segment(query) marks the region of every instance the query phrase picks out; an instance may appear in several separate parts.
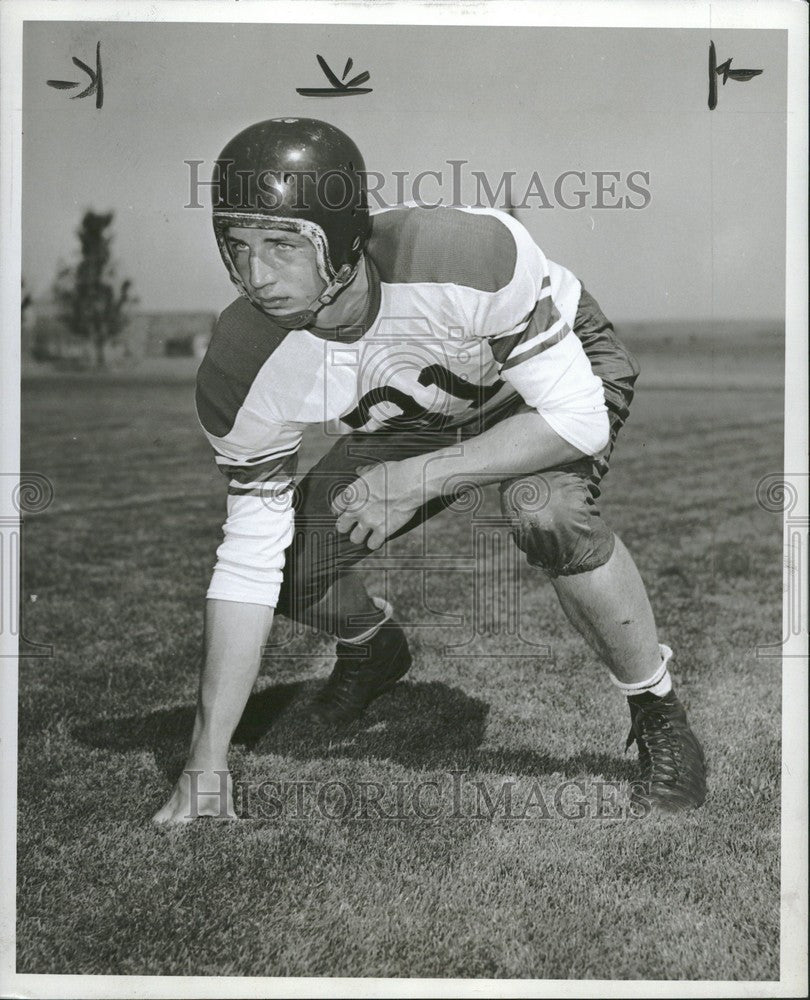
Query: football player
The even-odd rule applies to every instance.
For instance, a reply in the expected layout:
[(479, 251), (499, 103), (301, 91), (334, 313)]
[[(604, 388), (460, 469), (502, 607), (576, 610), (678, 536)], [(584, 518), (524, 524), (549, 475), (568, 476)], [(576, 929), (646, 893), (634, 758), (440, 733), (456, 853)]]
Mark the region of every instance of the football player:
[[(571, 271), (547, 259), (518, 221), (495, 210), (400, 207), (369, 216), (364, 187), (365, 162), (351, 138), (328, 123), (303, 118), (277, 118), (255, 124), (237, 135), (222, 151), (215, 172), (213, 221), (220, 254), (241, 297), (222, 313), (197, 377), (198, 417), (229, 483), (224, 537), (207, 594), (204, 659), (189, 762), (156, 822), (184, 822), (198, 815), (221, 815), (224, 788), (228, 815), (233, 815), (227, 760), (228, 745), (256, 679), (275, 611), (333, 634), (337, 640), (337, 664), (312, 706), (313, 723), (339, 728), (357, 719), (371, 701), (393, 687), (412, 665), (407, 640), (385, 599), (369, 595), (351, 568), (364, 556), (451, 504), (464, 487), (499, 483), (502, 508), (518, 547), (550, 579), (569, 619), (604, 662), (630, 706), (630, 743), (637, 743), (648, 807), (667, 813), (699, 807), (705, 798), (705, 757), (670, 682), (670, 648), (659, 643), (650, 603), (631, 555), (599, 514), (599, 485), (632, 398), (638, 367), (597, 305)], [(295, 488), (296, 455), (305, 426), (338, 420), (345, 433)]]

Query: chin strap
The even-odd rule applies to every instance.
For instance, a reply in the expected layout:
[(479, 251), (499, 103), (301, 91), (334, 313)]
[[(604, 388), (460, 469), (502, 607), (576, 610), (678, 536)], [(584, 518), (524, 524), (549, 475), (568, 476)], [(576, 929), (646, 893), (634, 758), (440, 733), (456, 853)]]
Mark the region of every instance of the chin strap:
[(357, 274), (357, 267), (353, 268), (349, 264), (344, 264), (324, 290), (311, 304), (309, 308), (295, 313), (280, 315), (275, 315), (271, 317), (276, 324), (287, 330), (304, 329), (312, 325), (318, 312), (325, 306), (331, 304), (338, 296), (351, 282)]

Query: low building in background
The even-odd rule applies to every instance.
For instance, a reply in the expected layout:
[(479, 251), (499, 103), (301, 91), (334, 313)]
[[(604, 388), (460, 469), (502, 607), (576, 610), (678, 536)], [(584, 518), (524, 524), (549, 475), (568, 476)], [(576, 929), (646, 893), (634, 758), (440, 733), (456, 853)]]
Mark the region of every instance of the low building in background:
[[(217, 317), (214, 311), (133, 311), (125, 330), (108, 344), (106, 353), (109, 364), (136, 366), (141, 360), (159, 358), (202, 358), (209, 342)], [(29, 307), (22, 330), (22, 360), (46, 363), (60, 363), (66, 367), (93, 365), (92, 342), (73, 336), (60, 318), (57, 305), (48, 301), (36, 301)]]

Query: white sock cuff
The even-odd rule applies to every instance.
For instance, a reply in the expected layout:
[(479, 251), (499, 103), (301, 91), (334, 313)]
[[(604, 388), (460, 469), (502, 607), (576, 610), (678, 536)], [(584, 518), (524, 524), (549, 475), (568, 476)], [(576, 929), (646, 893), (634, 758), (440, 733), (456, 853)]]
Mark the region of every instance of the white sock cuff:
[(383, 598), (377, 597), (371, 597), (372, 603), (380, 610), (384, 612), (384, 616), (382, 620), (361, 634), (350, 639), (340, 639), (341, 642), (352, 644), (360, 644), (369, 640), (374, 637), (382, 626), (393, 617), (393, 608), (391, 604)]
[(659, 666), (649, 679), (639, 682), (625, 683), (618, 680), (615, 676), (611, 675), (611, 679), (615, 686), (629, 696), (642, 693), (655, 687), (664, 679), (668, 672), (668, 663), (673, 654), (672, 649), (664, 644), (658, 644), (662, 660)]

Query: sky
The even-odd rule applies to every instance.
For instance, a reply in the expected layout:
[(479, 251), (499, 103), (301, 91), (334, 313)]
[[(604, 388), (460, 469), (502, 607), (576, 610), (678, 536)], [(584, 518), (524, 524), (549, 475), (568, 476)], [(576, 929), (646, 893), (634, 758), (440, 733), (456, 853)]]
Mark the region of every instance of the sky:
[[(115, 252), (121, 275), (133, 278), (141, 309), (222, 309), (235, 297), (211, 233), (209, 192), (200, 190), (201, 208), (189, 208), (189, 159), (202, 160), (201, 177), (207, 178), (218, 152), (233, 135), (255, 121), (280, 115), (327, 119), (351, 135), (365, 156), (367, 169), (384, 173), (387, 200), (396, 199), (393, 171), (450, 171), (448, 160), (462, 160), (462, 198), (474, 198), (472, 170), (484, 171), (495, 189), (501, 173), (515, 171), (514, 190), (520, 199), (536, 171), (548, 198), (545, 208), (538, 196), (516, 212), (547, 256), (574, 271), (612, 319), (623, 321), (778, 319), (784, 316), (786, 32), (713, 30), (719, 64), (732, 57), (732, 68), (762, 68), (765, 72), (746, 83), (719, 83), (718, 108), (707, 110), (709, 31), (674, 29), (541, 28), (29, 22), (25, 27), (23, 93), (23, 276), (36, 297), (46, 296), (60, 263), (72, 261), (77, 247), (75, 232), (84, 209), (115, 210)], [(355, 62), (349, 76), (368, 70), (372, 94), (346, 98), (302, 97), (295, 88), (326, 86), (316, 52), (340, 75), (349, 56)], [(104, 107), (45, 85), (48, 79), (87, 81), (71, 61), (73, 55), (92, 65), (101, 41)], [(555, 180), (566, 170), (586, 173), (584, 207), (565, 209), (554, 196)], [(606, 204), (629, 194), (643, 209), (597, 207), (596, 172), (619, 172), (620, 178)], [(429, 201), (452, 187), (427, 178), (422, 194)], [(646, 199), (627, 190), (627, 176), (636, 171), (636, 184), (650, 192)], [(577, 178), (569, 177), (560, 193), (574, 205)]]

